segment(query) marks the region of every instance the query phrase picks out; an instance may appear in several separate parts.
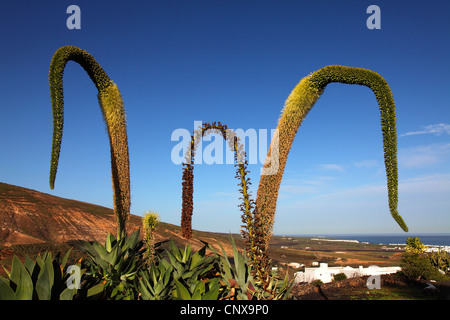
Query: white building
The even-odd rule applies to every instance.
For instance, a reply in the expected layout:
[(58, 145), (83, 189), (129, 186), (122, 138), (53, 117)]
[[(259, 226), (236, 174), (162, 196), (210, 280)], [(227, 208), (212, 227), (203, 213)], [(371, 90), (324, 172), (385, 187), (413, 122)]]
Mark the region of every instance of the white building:
[(364, 268), (360, 265), (359, 268), (348, 267), (350, 266), (342, 267), (328, 267), (328, 263), (320, 263), (320, 266), (318, 268), (306, 267), (304, 272), (296, 272), (294, 275), (294, 283), (309, 283), (315, 280), (320, 280), (324, 283), (331, 282), (335, 274), (343, 273), (349, 278), (362, 276), (369, 275), (378, 275), (396, 273), (402, 269), (399, 267), (387, 267), (369, 266), (368, 268)]
[(433, 252), (446, 251), (449, 253), (450, 253), (450, 246), (434, 246), (430, 245), (425, 248), (424, 251), (429, 253)]

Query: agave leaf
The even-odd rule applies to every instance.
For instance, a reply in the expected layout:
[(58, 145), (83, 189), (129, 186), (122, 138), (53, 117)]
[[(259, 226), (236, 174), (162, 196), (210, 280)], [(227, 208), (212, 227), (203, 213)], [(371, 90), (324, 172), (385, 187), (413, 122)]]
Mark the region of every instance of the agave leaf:
[(127, 239), (123, 248), (124, 251), (128, 249), (134, 249), (138, 244), (140, 240), (140, 229), (138, 229), (130, 235)]
[(41, 268), (43, 267), (44, 263), (44, 261), (42, 257), (40, 256), (42, 255), (38, 255), (36, 258), (36, 264)]
[(36, 284), (36, 292), (38, 296), (39, 300), (50, 300), (51, 298), (51, 293), (53, 277), (50, 276), (50, 268), (53, 269), (53, 267), (46, 262), (49, 260), (46, 260), (39, 274)]
[(119, 259), (121, 256), (122, 250), (121, 252), (120, 247), (116, 246), (111, 250), (111, 252), (105, 257), (105, 261), (107, 261), (110, 265), (115, 266), (116, 266), (116, 264), (120, 263)]
[(32, 276), (33, 272), (35, 266), (35, 262), (28, 256), (26, 256), (24, 264), (25, 267)]
[(201, 265), (204, 260), (204, 258), (198, 253), (200, 252), (195, 252), (192, 257), (190, 266), (189, 270), (192, 270), (197, 267)]
[(69, 256), (72, 250), (72, 246), (66, 253), (62, 260), (61, 266), (63, 270), (64, 269), (67, 262)]
[(0, 300), (14, 300), (14, 290), (10, 287), (9, 282), (10, 281), (0, 276)]
[(2, 265), (3, 268), (8, 277), (9, 279), (10, 277), (10, 271), (9, 271), (5, 268), (6, 267)]
[(220, 286), (219, 284), (220, 278), (216, 277), (218, 278), (214, 278), (208, 281), (208, 292), (207, 292), (203, 295), (202, 296), (202, 300), (216, 300), (218, 299)]
[(74, 295), (77, 293), (77, 289), (71, 289), (67, 288), (59, 295), (60, 300), (73, 300)]
[(171, 277), (173, 271), (173, 267), (171, 265), (170, 268), (166, 269), (164, 273), (163, 274), (163, 283), (166, 287), (167, 285), (168, 284)]
[(172, 239), (170, 241), (169, 247), (170, 251), (175, 258), (179, 261), (183, 260), (182, 259), (181, 254), (179, 250), (176, 246)]
[(232, 268), (230, 262), (229, 262), (227, 254), (222, 245), (219, 242), (219, 245), (223, 253), (223, 256), (220, 256), (221, 266), (222, 270), (225, 274), (225, 278), (223, 274), (222, 275), (222, 276), (227, 283), (230, 284), (229, 281), (229, 280), (233, 278), (232, 271), (231, 272)]
[(158, 267), (161, 271), (162, 272), (166, 270), (167, 270), (171, 269), (169, 270), (173, 271), (174, 267), (170, 262), (165, 259), (161, 259), (159, 264)]
[(231, 235), (232, 249), (233, 247), (234, 262), (236, 271), (236, 275), (239, 286), (243, 289), (246, 287), (247, 279), (247, 269), (246, 260), (244, 256), (238, 251), (236, 245), (232, 236)]
[(187, 300), (201, 300), (202, 295), (199, 291), (195, 291), (192, 295), (190, 299), (184, 299)]
[(33, 290), (33, 285), (31, 277), (26, 269), (18, 258), (15, 255), (12, 262), (12, 268), (11, 272), (10, 281), (14, 282), (17, 285), (14, 297), (15, 300), (32, 300)]
[(87, 293), (87, 297), (91, 297), (96, 295), (100, 293), (104, 290), (105, 284), (106, 283), (100, 283), (88, 289)]
[(106, 260), (108, 255), (108, 252), (107, 252), (105, 247), (104, 247), (99, 243), (96, 241), (95, 240), (92, 244), (93, 250), (94, 248), (93, 253), (96, 257), (98, 257), (103, 260)]
[[(178, 261), (174, 255), (170, 251), (166, 251), (167, 254), (170, 261), (170, 264), (175, 267), (179, 265)], [(163, 260), (164, 262), (164, 259)]]
[(140, 297), (144, 300), (150, 300), (154, 298), (154, 294), (153, 294), (146, 288), (151, 288), (151, 286), (148, 280), (145, 276), (142, 276), (139, 280), (139, 291), (141, 295)]
[(182, 258), (182, 262), (185, 263), (188, 261), (191, 255), (191, 247), (192, 246), (189, 245), (185, 246), (184, 252)]
[(205, 293), (206, 289), (205, 283), (201, 280), (196, 283), (192, 283), (191, 288), (193, 293), (197, 291), (201, 293), (201, 294)]
[(48, 274), (49, 272), (50, 282), (50, 287), (52, 287), (54, 283), (54, 272), (53, 263), (54, 259), (53, 259), (51, 254), (49, 255), (48, 255), (46, 260), (45, 262), (47, 266)]
[(245, 288), (246, 286), (247, 281), (246, 276), (247, 276), (246, 272), (247, 270), (245, 262), (241, 257), (236, 265), (237, 276), (237, 280), (241, 288)]
[(105, 245), (105, 249), (108, 253), (111, 252), (112, 247), (112, 243), (114, 241), (110, 238), (113, 236), (109, 233), (108, 232)]
[(178, 299), (185, 300), (192, 300), (192, 298), (189, 292), (184, 286), (182, 283), (175, 279), (176, 292), (176, 296)]

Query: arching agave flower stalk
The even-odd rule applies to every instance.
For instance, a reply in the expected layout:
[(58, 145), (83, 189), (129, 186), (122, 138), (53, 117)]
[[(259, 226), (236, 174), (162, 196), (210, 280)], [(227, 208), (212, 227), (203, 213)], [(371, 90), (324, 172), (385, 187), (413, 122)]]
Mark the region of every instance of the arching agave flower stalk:
[(239, 179), (239, 184), (242, 202), (239, 206), (242, 212), (241, 218), (243, 223), (241, 233), (247, 248), (254, 247), (254, 235), (252, 210), (254, 206), (254, 202), (251, 198), (251, 193), (248, 187), (251, 185), (250, 178), (247, 177), (247, 163), (245, 151), (240, 139), (233, 130), (228, 129), (226, 125), (219, 122), (212, 123), (205, 123), (195, 131), (191, 137), (191, 142), (186, 154), (186, 161), (183, 165), (182, 188), (182, 210), (181, 225), (183, 237), (187, 239), (192, 237), (193, 194), (193, 181), (194, 177), (193, 173), (195, 152), (198, 145), (203, 136), (208, 133), (212, 133), (221, 134), (223, 138), (227, 141), (230, 150), (234, 152), (235, 167), (237, 168), (235, 178)]
[(255, 228), (263, 240), (258, 249), (262, 256), (263, 261), (267, 256), (267, 249), (271, 237), (278, 193), (289, 152), (298, 129), (306, 115), (313, 106), (329, 83), (335, 82), (368, 86), (374, 93), (378, 102), (381, 115), (381, 127), (383, 138), (384, 152), (390, 213), (395, 220), (404, 231), (408, 231), (407, 226), (397, 211), (398, 199), (397, 144), (396, 123), (395, 105), (391, 91), (386, 81), (378, 74), (370, 70), (359, 68), (333, 65), (325, 67), (302, 79), (293, 90), (286, 101), (277, 128), (279, 132), (278, 145), (274, 144), (277, 149), (272, 150), (272, 143), (266, 159), (265, 168), (269, 165), (271, 153), (278, 152), (279, 160), (279, 166), (276, 174), (263, 174), (260, 180), (254, 213)]
[(51, 157), (50, 180), (50, 188), (53, 190), (58, 166), (63, 131), (64, 113), (63, 88), (63, 75), (65, 67), (68, 61), (72, 60), (81, 65), (91, 78), (98, 90), (98, 98), (100, 107), (106, 124), (110, 142), (111, 162), (114, 208), (118, 224), (117, 231), (118, 239), (126, 235), (126, 221), (129, 215), (130, 209), (130, 186), (129, 163), (129, 156), (126, 125), (126, 117), (121, 94), (116, 85), (111, 81), (106, 73), (93, 57), (87, 52), (74, 46), (64, 46), (56, 51), (51, 61), (49, 73), (50, 92), (53, 114), (53, 140)]

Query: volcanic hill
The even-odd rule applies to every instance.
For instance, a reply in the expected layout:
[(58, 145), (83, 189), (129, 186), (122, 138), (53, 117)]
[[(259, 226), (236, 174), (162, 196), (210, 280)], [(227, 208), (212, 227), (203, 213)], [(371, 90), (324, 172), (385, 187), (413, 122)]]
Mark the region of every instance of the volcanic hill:
[[(79, 201), (67, 199), (25, 188), (4, 183), (0, 183), (0, 247), (8, 247), (20, 245), (42, 245), (40, 246), (68, 243), (81, 240), (90, 241), (95, 240), (103, 243), (108, 233), (117, 234), (117, 228), (116, 219), (112, 209)], [(194, 231), (194, 239), (187, 241), (181, 237), (181, 227), (166, 223), (159, 223), (155, 232), (155, 241), (162, 241), (171, 238), (176, 242), (182, 244), (189, 242), (194, 250), (203, 246), (202, 240), (214, 245), (219, 241), (225, 245), (230, 235), (206, 232)], [(140, 216), (130, 215), (127, 225), (128, 235), (140, 228), (142, 224)]]

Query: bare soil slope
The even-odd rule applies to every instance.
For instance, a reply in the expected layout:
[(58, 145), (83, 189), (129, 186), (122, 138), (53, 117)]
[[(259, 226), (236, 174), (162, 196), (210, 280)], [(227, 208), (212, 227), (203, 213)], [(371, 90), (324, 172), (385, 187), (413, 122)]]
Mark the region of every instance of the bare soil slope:
[[(0, 248), (17, 251), (18, 245), (22, 248), (29, 247), (42, 248), (49, 244), (53, 246), (78, 241), (95, 241), (104, 242), (108, 233), (116, 234), (117, 230), (116, 218), (112, 209), (88, 203), (63, 198), (17, 186), (0, 183)], [(203, 247), (203, 240), (213, 245), (219, 250), (218, 241), (223, 244), (228, 254), (233, 252), (229, 244), (229, 235), (225, 234), (195, 231), (192, 239), (188, 241), (182, 238), (180, 226), (161, 222), (156, 229), (155, 236), (156, 242), (172, 238), (175, 242), (182, 245), (190, 243), (194, 250)], [(130, 215), (126, 230), (130, 234), (142, 226), (141, 216)]]

